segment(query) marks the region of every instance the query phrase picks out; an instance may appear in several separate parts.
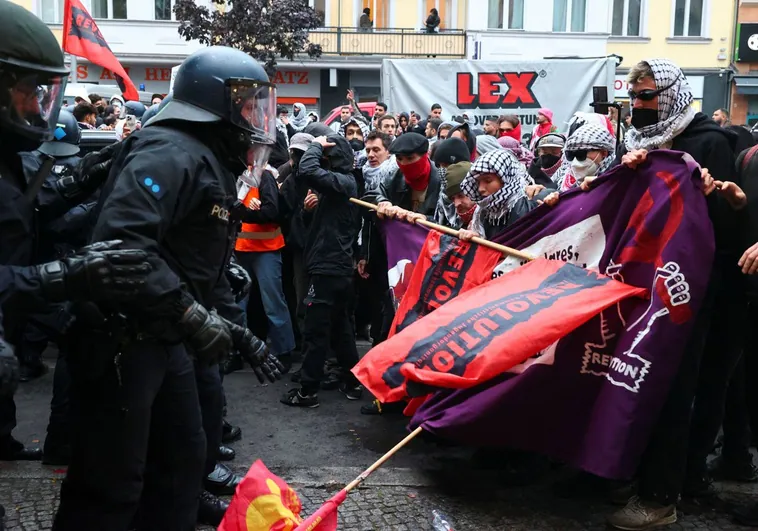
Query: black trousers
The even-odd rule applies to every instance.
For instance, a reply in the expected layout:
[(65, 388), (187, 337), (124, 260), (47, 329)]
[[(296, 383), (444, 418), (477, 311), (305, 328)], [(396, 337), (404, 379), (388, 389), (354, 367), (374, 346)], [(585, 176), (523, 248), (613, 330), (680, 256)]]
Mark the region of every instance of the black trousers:
[(53, 379), (53, 392), (50, 407), (50, 414), (44, 448), (46, 453), (50, 452), (65, 451), (71, 444), (69, 411), (70, 407), (70, 392), (71, 382), (68, 365), (67, 345), (60, 344)]
[(713, 312), (715, 299), (721, 284), (721, 269), (715, 264), (710, 276), (706, 295), (699, 312), (694, 318), (695, 322), (691, 334), (684, 351), (679, 369), (675, 377), (638, 469), (639, 483), (639, 495), (641, 499), (667, 505), (677, 503), (683, 487), (687, 463), (687, 451), (693, 402), (698, 382), (699, 369)]
[[(195, 529), (198, 499), (207, 455), (193, 364), (182, 345), (164, 345), (153, 342), (132, 340), (117, 351), (108, 335), (89, 333), (69, 353), (69, 365), (72, 378), (71, 396), (72, 456), (67, 476), (62, 485), (60, 506), (52, 529), (58, 531), (125, 531), (133, 529), (141, 531), (190, 531)], [(120, 379), (116, 369), (115, 354), (120, 350)]]
[(728, 388), (743, 353), (747, 320), (747, 301), (739, 284), (724, 281), (716, 297), (711, 324), (700, 366), (699, 376), (690, 429), (687, 468), (687, 480), (696, 484), (707, 476), (706, 460), (713, 447), (714, 442), (723, 421)]
[(750, 450), (752, 443), (752, 432), (747, 399), (746, 382), (745, 353), (738, 362), (731, 379), (727, 391), (725, 409), (723, 417), (723, 430), (724, 434), (723, 445), (721, 454), (724, 460), (735, 465), (751, 464), (753, 460)]
[(335, 355), (345, 374), (346, 381), (351, 384), (356, 384), (355, 377), (349, 372), (358, 361), (354, 330), (351, 316), (352, 300), (354, 293), (352, 276), (343, 277), (320, 275), (312, 275), (310, 279), (307, 295), (305, 299), (305, 318), (303, 340), (303, 352), (304, 358), (302, 367), (301, 384), (306, 393), (312, 393), (317, 391), (324, 374), (324, 364), (331, 350)]
[(207, 444), (204, 471), (204, 475), (210, 474), (215, 468), (218, 458), (218, 449), (221, 444), (224, 404), (225, 400), (219, 366), (215, 364), (210, 366), (195, 362), (195, 374), (199, 401), (202, 418), (202, 424)]

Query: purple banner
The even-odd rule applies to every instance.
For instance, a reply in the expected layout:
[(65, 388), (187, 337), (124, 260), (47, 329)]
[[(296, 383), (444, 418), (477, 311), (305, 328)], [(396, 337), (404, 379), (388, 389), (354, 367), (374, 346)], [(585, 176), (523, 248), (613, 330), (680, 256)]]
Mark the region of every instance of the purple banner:
[[(421, 425), (432, 433), (464, 443), (485, 446), (506, 446), (540, 452), (606, 478), (628, 478), (634, 473), (678, 366), (707, 287), (714, 251), (714, 236), (700, 184), (700, 170), (689, 156), (670, 150), (650, 152), (647, 162), (635, 171), (621, 166), (601, 178), (589, 194), (576, 189), (563, 194), (557, 207), (541, 206), (501, 235), (497, 242), (540, 256), (572, 262), (651, 292), (650, 300), (629, 299), (617, 304), (508, 373), (470, 390), (437, 392), (415, 413), (410, 426)], [(497, 267), (496, 276), (521, 265), (519, 260), (508, 258)], [(540, 334), (539, 322), (533, 333)]]
[(427, 228), (402, 221), (386, 220), (378, 225), (384, 238), (387, 255), (389, 285), (395, 308), (397, 309), (402, 298), (408, 288), (414, 268), (429, 231)]

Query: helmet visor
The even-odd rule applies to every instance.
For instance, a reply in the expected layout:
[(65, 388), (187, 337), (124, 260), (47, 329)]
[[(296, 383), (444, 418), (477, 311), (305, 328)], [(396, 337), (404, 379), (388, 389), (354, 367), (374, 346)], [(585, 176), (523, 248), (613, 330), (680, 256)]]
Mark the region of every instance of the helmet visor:
[(30, 74), (17, 77), (9, 90), (10, 104), (10, 119), (23, 129), (28, 130), (43, 139), (51, 139), (55, 130), (67, 80), (64, 76), (56, 76), (50, 77), (49, 74), (31, 73)]
[(273, 85), (251, 80), (238, 79), (230, 81), (230, 121), (235, 125), (252, 134), (254, 143), (273, 144), (276, 139), (276, 90)]

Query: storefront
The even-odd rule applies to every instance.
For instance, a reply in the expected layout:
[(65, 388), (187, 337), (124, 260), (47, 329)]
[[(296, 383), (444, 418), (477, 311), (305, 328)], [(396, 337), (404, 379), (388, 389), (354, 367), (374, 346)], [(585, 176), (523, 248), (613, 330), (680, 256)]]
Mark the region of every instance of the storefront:
[[(687, 80), (692, 90), (694, 99), (691, 106), (698, 112), (702, 110), (703, 104), (705, 77), (701, 75), (687, 75)], [(614, 97), (616, 102), (622, 103), (624, 107), (622, 114), (629, 110), (629, 98), (628, 94), (629, 88), (626, 74), (617, 74), (616, 77), (614, 87), (615, 92)]]
[[(309, 108), (318, 108), (321, 88), (321, 70), (315, 69), (296, 68), (298, 69), (282, 69), (277, 72), (271, 81), (277, 85), (278, 103), (286, 105), (290, 105), (296, 102), (301, 102)], [(171, 79), (171, 66), (130, 65), (124, 64), (124, 68), (138, 90), (163, 94), (168, 93)], [(115, 76), (109, 70), (93, 64), (80, 62), (77, 66), (76, 71), (77, 82), (110, 85), (116, 85)]]

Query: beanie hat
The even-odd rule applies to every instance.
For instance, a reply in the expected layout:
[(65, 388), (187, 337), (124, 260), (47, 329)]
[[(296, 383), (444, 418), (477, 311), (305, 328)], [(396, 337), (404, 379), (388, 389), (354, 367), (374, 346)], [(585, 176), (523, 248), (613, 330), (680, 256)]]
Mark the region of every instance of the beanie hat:
[(406, 133), (396, 138), (392, 143), (390, 147), (390, 153), (396, 155), (427, 154), (429, 147), (429, 143), (426, 137), (417, 133), (410, 132), (412, 133)]
[(451, 201), (455, 195), (461, 193), (461, 183), (468, 173), (471, 167), (471, 163), (468, 160), (450, 165), (447, 170), (446, 177), (447, 184), (446, 185), (445, 193)]
[(480, 156), (487, 152), (496, 150), (503, 149), (496, 138), (488, 135), (481, 135), (476, 137), (476, 151)]
[(538, 110), (538, 114), (541, 114), (545, 116), (551, 123), (553, 119), (553, 111), (547, 108), (541, 108)]
[(448, 138), (437, 143), (437, 147), (434, 156), (434, 161), (436, 165), (445, 164), (452, 164), (464, 161), (470, 161), (471, 154), (465, 142), (459, 138)]

